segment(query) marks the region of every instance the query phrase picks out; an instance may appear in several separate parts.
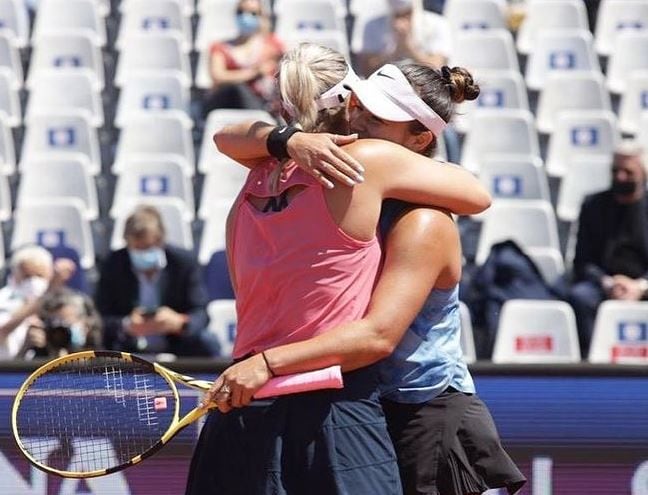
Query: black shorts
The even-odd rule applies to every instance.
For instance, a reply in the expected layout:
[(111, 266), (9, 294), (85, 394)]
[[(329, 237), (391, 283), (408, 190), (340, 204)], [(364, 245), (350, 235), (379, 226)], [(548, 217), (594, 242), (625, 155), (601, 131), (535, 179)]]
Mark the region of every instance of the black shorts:
[(386, 400), (382, 401), (387, 420), (389, 432), (396, 450), (405, 495), (458, 495), (479, 494), (491, 488), (506, 488), (511, 495), (515, 493), (525, 484), (526, 479), (502, 447), (495, 425), (487, 408), (477, 395), (461, 393), (451, 388), (429, 402), (422, 404), (404, 404)]

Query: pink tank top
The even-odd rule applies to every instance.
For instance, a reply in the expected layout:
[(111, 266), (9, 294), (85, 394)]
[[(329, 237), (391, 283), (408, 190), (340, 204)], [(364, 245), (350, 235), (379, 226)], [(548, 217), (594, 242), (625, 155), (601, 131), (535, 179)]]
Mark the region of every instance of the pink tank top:
[[(329, 212), (322, 187), (310, 176), (293, 165), (284, 171), (279, 182), (278, 191), (271, 191), (271, 174), (277, 162), (272, 161), (251, 171), (232, 213), (228, 249), (236, 289), (237, 303), (237, 333), (233, 355), (237, 358), (283, 344), (305, 340), (342, 323), (362, 318), (365, 314), (381, 263), (380, 246), (377, 237), (367, 242), (353, 239), (339, 228)], [(246, 200), (246, 196), (273, 197), (293, 186), (305, 186), (282, 211), (262, 213)]]

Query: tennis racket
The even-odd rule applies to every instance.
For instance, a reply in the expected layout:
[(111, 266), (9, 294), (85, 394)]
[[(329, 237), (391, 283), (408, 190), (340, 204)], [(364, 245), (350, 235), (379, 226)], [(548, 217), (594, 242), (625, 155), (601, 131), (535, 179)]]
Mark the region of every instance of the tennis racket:
[[(110, 474), (138, 463), (159, 450), (184, 428), (206, 414), (206, 408), (196, 407), (183, 417), (179, 418), (180, 402), (176, 382), (206, 392), (213, 383), (179, 374), (160, 365), (127, 353), (107, 351), (86, 351), (72, 354), (52, 360), (33, 372), (21, 387), (14, 401), (12, 412), (12, 429), (19, 448), (31, 463), (46, 472), (65, 477), (86, 478)], [(339, 365), (321, 370), (273, 378), (255, 394), (256, 398), (268, 397), (328, 388), (342, 388), (342, 379)]]

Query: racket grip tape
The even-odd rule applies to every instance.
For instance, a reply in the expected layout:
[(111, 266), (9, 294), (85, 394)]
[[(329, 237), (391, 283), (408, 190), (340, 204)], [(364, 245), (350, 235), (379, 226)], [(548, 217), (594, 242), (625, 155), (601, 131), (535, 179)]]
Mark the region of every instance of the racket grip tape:
[(271, 379), (254, 394), (254, 398), (259, 399), (283, 395), (326, 389), (339, 389), (343, 388), (343, 380), (340, 366), (336, 365), (330, 367), (308, 372), (279, 376)]

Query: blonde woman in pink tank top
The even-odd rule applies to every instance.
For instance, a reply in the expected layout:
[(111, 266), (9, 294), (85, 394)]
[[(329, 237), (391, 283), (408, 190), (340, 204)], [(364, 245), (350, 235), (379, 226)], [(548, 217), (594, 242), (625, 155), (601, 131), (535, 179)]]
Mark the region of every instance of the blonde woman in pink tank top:
[[(346, 147), (346, 153), (365, 166), (364, 181), (352, 187), (323, 188), (319, 180), (290, 161), (280, 163), (251, 148), (242, 162), (252, 169), (227, 221), (228, 254), (233, 285), (237, 296), (238, 324), (234, 358), (262, 360), (265, 349), (306, 340), (342, 323), (364, 316), (380, 267), (380, 248), (375, 234), (382, 200), (389, 197), (451, 209), (460, 213), (476, 213), (489, 206), (490, 197), (473, 175), (455, 167), (433, 167), (431, 160), (392, 143), (378, 140), (361, 140)], [(246, 390), (238, 388), (233, 397), (219, 378), (215, 395), (220, 411), (211, 412), (203, 429), (192, 462), (186, 493), (191, 495), (228, 494), (401, 494), (401, 488), (394, 453), (377, 396), (377, 369), (371, 366), (345, 374), (345, 389), (298, 394), (269, 400), (251, 402)], [(339, 97), (348, 93), (341, 84), (350, 71), (341, 55), (319, 46), (304, 44), (288, 53), (280, 63), (279, 88), (290, 119), (310, 131), (332, 130), (339, 132), (344, 110)], [(423, 146), (435, 137), (424, 133), (417, 137)]]

